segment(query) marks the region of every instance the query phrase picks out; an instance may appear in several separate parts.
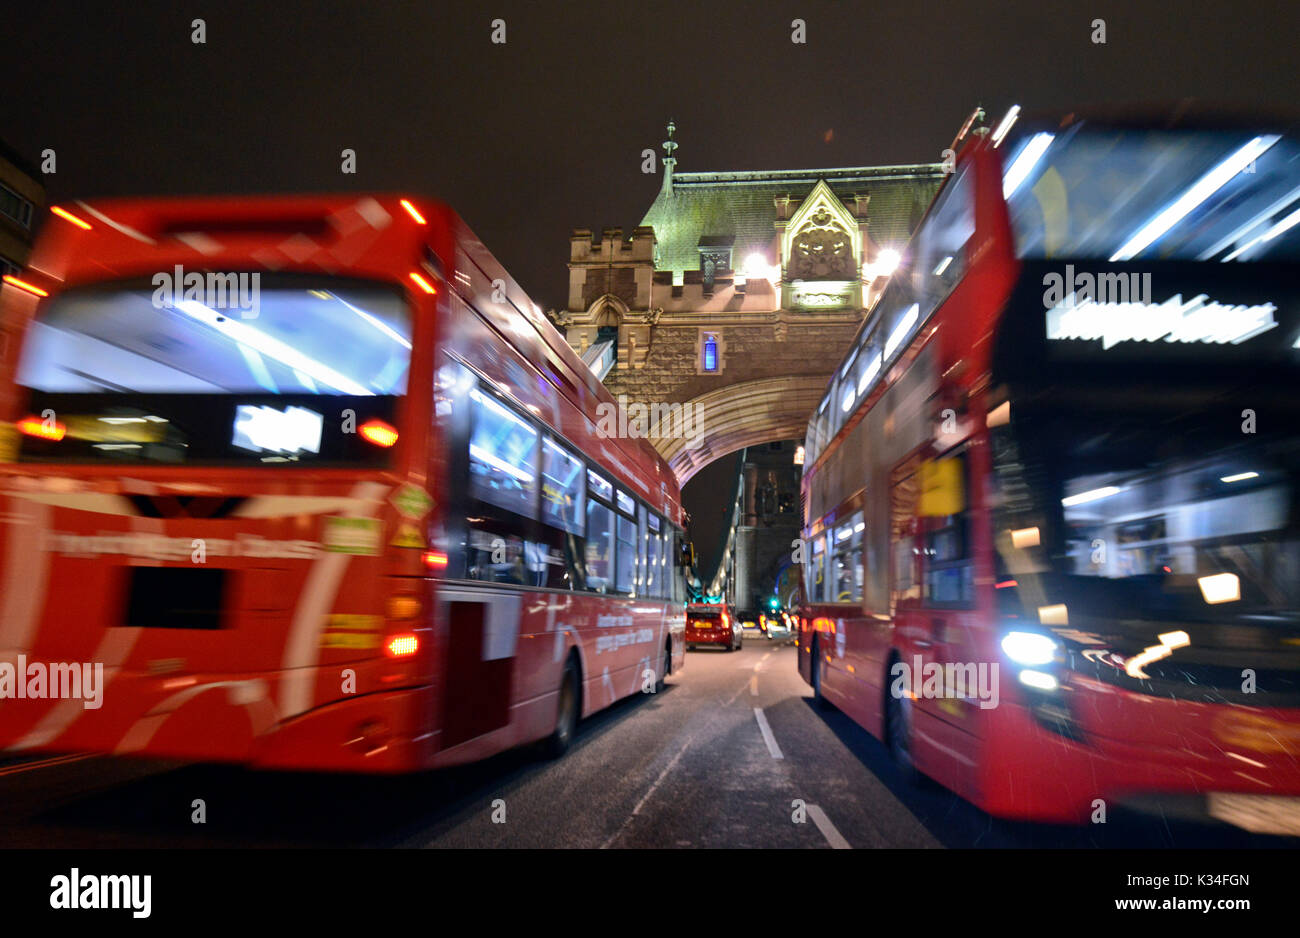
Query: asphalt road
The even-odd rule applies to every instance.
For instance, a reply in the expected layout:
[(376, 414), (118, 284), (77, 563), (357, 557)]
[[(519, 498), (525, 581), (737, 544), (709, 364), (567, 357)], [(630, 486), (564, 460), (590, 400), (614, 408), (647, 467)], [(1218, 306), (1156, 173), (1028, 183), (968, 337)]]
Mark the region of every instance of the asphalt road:
[[(1077, 828), (1009, 823), (991, 818), (935, 786), (910, 788), (897, 776), (881, 745), (836, 711), (819, 711), (795, 669), (795, 648), (753, 636), (739, 653), (705, 649), (688, 653), (687, 668), (660, 693), (625, 701), (583, 723), (571, 751), (559, 761), (544, 761), (530, 750), (507, 753), (473, 766), (395, 779), (250, 772), (226, 767), (156, 764), (91, 757), (46, 757), (0, 763), (0, 847), (396, 846), (413, 847), (741, 848), (1298, 846), (1300, 840), (1249, 834), (1229, 825), (1113, 809), (1108, 824)], [(195, 799), (202, 800), (206, 823), (194, 823)]]

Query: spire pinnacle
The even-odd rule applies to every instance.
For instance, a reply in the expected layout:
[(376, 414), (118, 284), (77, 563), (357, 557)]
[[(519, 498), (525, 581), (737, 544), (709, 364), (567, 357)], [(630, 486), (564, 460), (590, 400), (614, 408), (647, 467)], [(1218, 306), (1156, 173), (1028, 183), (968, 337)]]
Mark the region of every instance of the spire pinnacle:
[(664, 167), (664, 172), (662, 190), (671, 194), (673, 171), (677, 161), (673, 154), (679, 144), (672, 139), (676, 129), (675, 124), (671, 119), (667, 125), (668, 139), (662, 143), (662, 147), (665, 151), (666, 155), (662, 160)]

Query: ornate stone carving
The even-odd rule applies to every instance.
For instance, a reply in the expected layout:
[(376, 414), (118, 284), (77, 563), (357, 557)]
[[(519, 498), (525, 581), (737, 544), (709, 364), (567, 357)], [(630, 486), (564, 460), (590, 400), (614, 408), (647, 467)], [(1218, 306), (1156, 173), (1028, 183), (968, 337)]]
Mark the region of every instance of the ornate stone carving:
[(787, 276), (793, 280), (853, 280), (856, 275), (851, 236), (825, 206), (820, 206), (806, 221), (794, 235), (791, 242), (792, 250)]

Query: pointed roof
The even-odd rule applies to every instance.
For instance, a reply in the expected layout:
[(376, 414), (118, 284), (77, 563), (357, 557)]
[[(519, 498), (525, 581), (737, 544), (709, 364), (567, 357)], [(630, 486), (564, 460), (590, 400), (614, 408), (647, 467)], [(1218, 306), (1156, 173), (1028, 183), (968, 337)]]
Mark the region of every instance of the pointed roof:
[(941, 165), (937, 163), (888, 166), (793, 170), (702, 173), (674, 172), (670, 185), (661, 190), (640, 224), (654, 227), (658, 270), (680, 272), (699, 269), (699, 245), (732, 242), (734, 264), (739, 265), (750, 252), (760, 251), (775, 260), (777, 210), (773, 199), (788, 195), (792, 200), (802, 202), (822, 180), (841, 201), (852, 205), (852, 195), (870, 195), (868, 236), (876, 243), (900, 245), (907, 240), (944, 179)]

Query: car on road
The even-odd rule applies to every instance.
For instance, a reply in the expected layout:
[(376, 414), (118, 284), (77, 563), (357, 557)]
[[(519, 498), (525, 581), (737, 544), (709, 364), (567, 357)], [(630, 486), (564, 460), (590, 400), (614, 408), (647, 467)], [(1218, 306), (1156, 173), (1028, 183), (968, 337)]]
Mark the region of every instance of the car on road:
[(795, 633), (794, 618), (788, 613), (782, 611), (763, 615), (763, 629), (768, 639), (776, 641), (786, 641), (792, 639)]
[(687, 622), (685, 641), (688, 650), (699, 645), (719, 645), (730, 651), (740, 650), (743, 643), (743, 630), (734, 608), (724, 603), (691, 603), (686, 606)]

